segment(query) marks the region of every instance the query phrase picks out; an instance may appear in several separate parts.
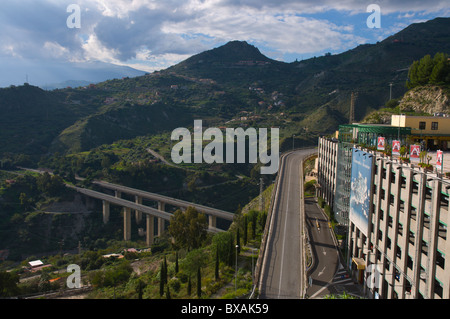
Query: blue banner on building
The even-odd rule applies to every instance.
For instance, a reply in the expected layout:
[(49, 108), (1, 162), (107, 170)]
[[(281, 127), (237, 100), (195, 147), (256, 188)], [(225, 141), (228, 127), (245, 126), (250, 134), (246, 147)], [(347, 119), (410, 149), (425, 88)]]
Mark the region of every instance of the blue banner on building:
[(366, 153), (360, 150), (353, 149), (352, 160), (351, 186), (350, 197), (350, 205), (349, 218), (362, 233), (366, 236), (368, 236), (368, 230), (369, 214), (371, 194), (372, 176), (372, 164), (373, 158), (372, 154)]

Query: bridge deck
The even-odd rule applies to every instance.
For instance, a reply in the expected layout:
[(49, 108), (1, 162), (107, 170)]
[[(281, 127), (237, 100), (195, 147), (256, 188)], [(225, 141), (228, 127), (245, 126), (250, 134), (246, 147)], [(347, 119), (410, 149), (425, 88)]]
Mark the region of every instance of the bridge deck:
[(94, 184), (113, 190), (119, 191), (144, 198), (153, 200), (157, 201), (161, 201), (167, 204), (175, 206), (184, 208), (193, 207), (202, 213), (222, 218), (223, 219), (231, 221), (235, 218), (235, 214), (221, 210), (209, 207), (202, 205), (181, 200), (158, 194), (144, 191), (124, 186), (102, 181), (93, 181), (93, 185)]

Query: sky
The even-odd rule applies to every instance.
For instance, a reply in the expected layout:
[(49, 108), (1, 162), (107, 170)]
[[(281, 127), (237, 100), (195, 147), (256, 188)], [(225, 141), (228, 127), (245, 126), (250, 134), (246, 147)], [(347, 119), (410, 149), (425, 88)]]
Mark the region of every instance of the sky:
[[(327, 53), (337, 54), (366, 43), (376, 43), (414, 23), (450, 16), (450, 2), (446, 0), (379, 1), (335, 0), (109, 0), (1, 0), (0, 13), (0, 68), (7, 63), (56, 63), (99, 61), (129, 66), (148, 72), (164, 69), (193, 55), (222, 45), (232, 40), (246, 41), (259, 48), (262, 53), (273, 59), (288, 62), (305, 59)], [(374, 12), (366, 10), (370, 4), (376, 4), (380, 9), (380, 28), (370, 28), (366, 21)], [(68, 10), (69, 5), (76, 5), (79, 11)]]

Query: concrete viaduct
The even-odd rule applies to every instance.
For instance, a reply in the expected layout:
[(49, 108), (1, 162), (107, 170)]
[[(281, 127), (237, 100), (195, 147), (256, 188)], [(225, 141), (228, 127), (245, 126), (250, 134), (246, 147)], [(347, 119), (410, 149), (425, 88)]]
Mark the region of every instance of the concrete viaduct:
[[(157, 235), (159, 236), (164, 230), (164, 220), (170, 221), (173, 214), (165, 211), (166, 204), (180, 208), (185, 211), (188, 207), (193, 207), (198, 211), (208, 216), (209, 224), (208, 232), (219, 232), (223, 230), (217, 228), (216, 223), (217, 217), (225, 220), (232, 221), (235, 215), (229, 212), (173, 198), (161, 195), (127, 187), (102, 181), (94, 181), (93, 184), (108, 189), (115, 191), (115, 196), (110, 195), (100, 192), (67, 184), (67, 186), (86, 196), (102, 200), (103, 204), (103, 223), (109, 222), (110, 208), (111, 204), (123, 207), (124, 240), (131, 240), (131, 210), (135, 211), (136, 222), (140, 222), (142, 218), (142, 214), (146, 214), (146, 241), (149, 246), (154, 242), (154, 217), (157, 217)], [(158, 209), (142, 204), (143, 198), (158, 202)], [(121, 193), (125, 193), (135, 197), (135, 202), (121, 198)]]

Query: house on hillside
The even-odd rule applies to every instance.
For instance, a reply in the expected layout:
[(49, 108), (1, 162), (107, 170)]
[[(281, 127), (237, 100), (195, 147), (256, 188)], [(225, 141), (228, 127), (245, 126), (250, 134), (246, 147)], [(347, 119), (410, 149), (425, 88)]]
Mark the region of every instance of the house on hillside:
[(36, 261), (32, 261), (28, 262), (29, 267), (27, 268), (26, 269), (31, 272), (36, 272), (45, 268), (51, 267), (53, 265), (49, 264), (45, 264), (40, 260), (34, 260)]

